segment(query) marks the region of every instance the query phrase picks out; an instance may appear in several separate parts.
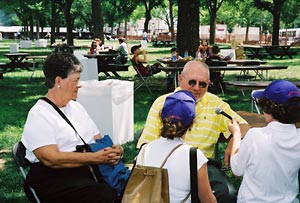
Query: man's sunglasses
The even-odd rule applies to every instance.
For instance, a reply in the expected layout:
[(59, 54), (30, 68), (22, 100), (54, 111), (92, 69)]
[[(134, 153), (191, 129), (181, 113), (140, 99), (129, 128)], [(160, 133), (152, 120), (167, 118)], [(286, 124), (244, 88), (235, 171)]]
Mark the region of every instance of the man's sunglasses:
[(202, 81), (190, 80), (189, 79), (188, 84), (192, 87), (194, 87), (197, 83), (198, 82), (199, 83), (199, 87), (202, 88), (206, 88), (207, 87), (207, 83)]

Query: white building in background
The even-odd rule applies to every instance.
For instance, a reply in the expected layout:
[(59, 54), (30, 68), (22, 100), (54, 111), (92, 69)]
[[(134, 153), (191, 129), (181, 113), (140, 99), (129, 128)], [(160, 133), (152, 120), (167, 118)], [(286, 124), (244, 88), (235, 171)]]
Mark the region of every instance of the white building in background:
[[(161, 21), (163, 20), (156, 18), (154, 18), (149, 21), (148, 34), (152, 34), (153, 32), (158, 33), (164, 33), (169, 32), (169, 28), (165, 21)], [(141, 18), (134, 23), (128, 23), (127, 35), (138, 36), (142, 36), (144, 28), (144, 26), (145, 18)], [(177, 25), (173, 25), (176, 27), (177, 27)], [(124, 27), (124, 25), (121, 26)]]
[[(231, 41), (234, 40), (240, 42), (241, 42), (245, 41), (246, 31), (246, 27), (235, 27), (231, 33), (228, 32), (227, 25), (219, 24), (216, 25), (215, 39), (221, 41), (229, 40), (229, 36)], [(259, 41), (259, 27), (249, 27), (248, 37), (248, 41)], [(199, 32), (200, 34), (200, 39), (209, 39), (210, 31), (210, 26), (208, 25), (201, 25), (200, 28)]]
[[(246, 27), (235, 27), (232, 34), (231, 38), (232, 40), (241, 41), (241, 42), (245, 41), (246, 33)], [(249, 27), (248, 36), (248, 41), (258, 41), (260, 40), (259, 27)]]
[[(226, 40), (227, 38), (227, 33), (228, 35), (227, 29), (227, 25), (219, 24), (217, 24), (216, 27), (215, 37), (217, 40), (217, 38), (221, 40)], [(205, 40), (209, 39), (210, 35), (210, 26), (208, 25), (201, 25), (199, 29), (200, 40), (201, 39), (207, 39)]]

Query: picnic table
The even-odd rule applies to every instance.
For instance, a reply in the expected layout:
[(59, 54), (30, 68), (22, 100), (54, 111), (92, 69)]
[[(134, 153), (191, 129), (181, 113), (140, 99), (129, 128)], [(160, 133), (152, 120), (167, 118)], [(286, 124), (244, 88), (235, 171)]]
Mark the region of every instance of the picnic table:
[(32, 55), (24, 57), (27, 59), (25, 60), (32, 60), (33, 62), (33, 70), (31, 75), (28, 79), (29, 83), (30, 82), (34, 74), (36, 69), (38, 66), (38, 62), (35, 60), (43, 60), (43, 61), (48, 57), (45, 55)]
[(246, 53), (244, 54), (250, 58), (250, 59), (254, 59), (256, 58), (262, 60), (268, 56), (269, 55), (266, 51), (265, 53), (265, 48), (263, 46), (253, 45), (244, 45), (244, 50), (249, 52), (251, 53)]
[(266, 51), (273, 59), (277, 58), (274, 56), (279, 56), (280, 59), (283, 59), (284, 56), (286, 56), (290, 58), (291, 59), (293, 58), (292, 55), (294, 53), (290, 52), (290, 50), (291, 46), (289, 45), (272, 45), (270, 46), (264, 46), (266, 50)]
[(123, 64), (116, 64), (115, 61), (115, 57), (119, 55), (117, 53), (113, 53), (107, 52), (108, 53), (102, 52), (98, 54), (83, 54), (84, 57), (91, 58), (95, 58), (97, 59), (98, 73), (103, 72), (106, 76), (110, 77), (113, 75), (109, 74), (109, 72), (113, 73), (116, 77), (122, 77), (116, 72), (119, 71), (128, 71), (128, 69), (129, 65)]
[[(265, 65), (255, 65), (253, 66), (209, 66), (209, 69), (213, 71), (223, 71), (223, 75), (224, 75), (226, 71), (241, 71), (241, 74), (245, 74), (249, 72), (246, 71), (254, 71), (255, 75), (264, 80), (268, 78), (268, 71), (271, 70), (281, 70), (286, 69), (289, 67), (287, 66)], [(183, 66), (167, 66), (163, 67), (159, 67), (160, 70), (165, 72), (168, 73), (174, 73), (178, 78), (178, 76), (183, 69)], [(178, 82), (176, 77), (175, 83), (175, 87), (179, 86), (178, 85)], [(264, 75), (264, 71), (266, 72)]]
[(11, 61), (7, 64), (5, 69), (10, 69), (7, 71), (12, 71), (16, 68), (20, 68), (30, 70), (29, 67), (32, 67), (32, 64), (28, 62), (23, 62), (23, 60), (27, 57), (31, 55), (28, 53), (6, 53), (8, 54), (3, 54)]
[[(226, 81), (225, 83), (230, 86), (236, 87), (242, 91), (243, 96), (245, 96), (244, 90), (253, 90), (264, 89), (273, 81)], [(295, 85), (300, 88), (300, 82), (294, 82)]]

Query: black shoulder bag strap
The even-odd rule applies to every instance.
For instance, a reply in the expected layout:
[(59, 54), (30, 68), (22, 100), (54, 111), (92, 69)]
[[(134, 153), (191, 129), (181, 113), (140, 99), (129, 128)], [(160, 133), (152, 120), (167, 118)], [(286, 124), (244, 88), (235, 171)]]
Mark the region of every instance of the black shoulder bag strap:
[(84, 143), (85, 147), (87, 147), (87, 143), (84, 140), (79, 134), (75, 128), (66, 116), (52, 101), (46, 97), (42, 97), (41, 99), (45, 101), (51, 105), (61, 116), (74, 130), (79, 137), (82, 141)]
[[(74, 130), (75, 132), (84, 144), (85, 148), (85, 150), (89, 152), (91, 151), (89, 146), (80, 135), (72, 124), (66, 116), (52, 101), (46, 97), (42, 97), (41, 99), (45, 101), (51, 105), (61, 116)], [(100, 171), (95, 169), (94, 169), (92, 165), (88, 165), (89, 168), (92, 174), (92, 175), (96, 182), (98, 182), (98, 181), (97, 174), (99, 178), (100, 176)]]
[(191, 147), (190, 150), (190, 172), (191, 190), (191, 202), (194, 203), (200, 203), (198, 195), (198, 185), (197, 162), (197, 148), (195, 147)]

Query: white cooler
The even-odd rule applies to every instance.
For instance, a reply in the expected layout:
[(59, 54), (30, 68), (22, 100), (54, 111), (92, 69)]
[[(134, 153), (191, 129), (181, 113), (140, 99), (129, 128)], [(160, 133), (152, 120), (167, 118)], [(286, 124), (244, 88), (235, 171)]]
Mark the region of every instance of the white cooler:
[(10, 53), (15, 53), (19, 52), (19, 45), (16, 43), (12, 43), (14, 44), (10, 44)]
[(83, 59), (79, 59), (81, 64), (83, 65), (83, 72), (82, 70), (81, 75), (80, 79), (81, 81), (94, 80), (98, 80), (98, 72), (97, 59), (89, 59), (85, 58)]
[(102, 135), (109, 134), (115, 144), (121, 144), (125, 143), (134, 139), (134, 107), (133, 103), (134, 101), (133, 94), (134, 96), (134, 83), (130, 81), (125, 81), (113, 79), (110, 79), (102, 81), (85, 81), (81, 82), (83, 87), (79, 89), (77, 101), (83, 105), (89, 114), (95, 122)]
[(20, 43), (20, 48), (31, 48), (32, 46), (32, 41), (30, 40), (21, 40)]

